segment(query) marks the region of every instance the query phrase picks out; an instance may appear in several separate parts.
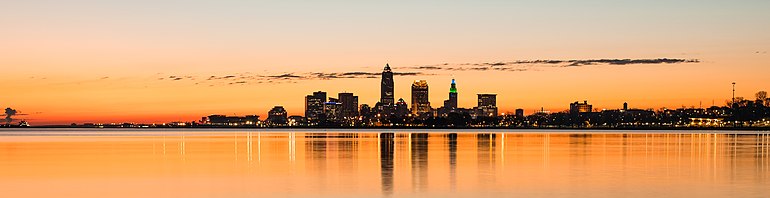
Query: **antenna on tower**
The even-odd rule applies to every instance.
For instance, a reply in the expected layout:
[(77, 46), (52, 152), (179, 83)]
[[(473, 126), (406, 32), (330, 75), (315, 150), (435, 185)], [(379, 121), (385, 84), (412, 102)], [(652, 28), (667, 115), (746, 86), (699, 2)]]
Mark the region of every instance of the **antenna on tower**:
[(732, 82), (732, 100), (731, 109), (732, 107), (735, 103), (735, 87), (736, 83), (734, 82)]

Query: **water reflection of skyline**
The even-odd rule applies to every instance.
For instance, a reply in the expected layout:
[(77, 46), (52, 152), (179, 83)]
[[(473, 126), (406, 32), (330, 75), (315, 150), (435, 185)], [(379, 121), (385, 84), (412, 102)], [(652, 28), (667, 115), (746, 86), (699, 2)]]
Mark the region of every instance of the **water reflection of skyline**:
[[(261, 178), (274, 178), (276, 184), (291, 184), (291, 189), (324, 193), (338, 192), (343, 187), (367, 192), (376, 191), (386, 196), (397, 196), (404, 193), (410, 194), (463, 193), (471, 189), (496, 191), (536, 189), (546, 189), (553, 184), (570, 191), (591, 190), (591, 188), (579, 189), (574, 186), (615, 186), (621, 189), (631, 185), (650, 185), (655, 184), (638, 178), (654, 178), (658, 181), (685, 179), (689, 182), (714, 182), (737, 183), (752, 181), (768, 184), (770, 164), (770, 136), (766, 134), (612, 133), (597, 133), (581, 134), (559, 133), (412, 133), (401, 132), (381, 133), (287, 133), (239, 132), (206, 134), (170, 133), (162, 136), (134, 137), (91, 137), (82, 141), (53, 141), (55, 145), (76, 150), (82, 148), (82, 155), (69, 155), (65, 151), (45, 151), (65, 157), (70, 161), (95, 161), (92, 159), (110, 159), (121, 162), (121, 156), (136, 159), (132, 164), (150, 169), (137, 169), (121, 164), (104, 165), (100, 167), (86, 166), (82, 168), (106, 169), (101, 171), (116, 174), (149, 171), (169, 171), (169, 169), (154, 169), (157, 164), (175, 168), (179, 171), (208, 170), (211, 174), (242, 175), (242, 180), (258, 183), (263, 182)], [(3, 155), (12, 160), (32, 162), (37, 159), (23, 157), (39, 155), (34, 149), (26, 150), (11, 149), (13, 145), (24, 144), (25, 148), (42, 146), (40, 142), (27, 142), (11, 143), (3, 142)], [(621, 186), (614, 177), (627, 178)], [(45, 171), (46, 167), (32, 167)], [(62, 166), (73, 169), (78, 166)]]

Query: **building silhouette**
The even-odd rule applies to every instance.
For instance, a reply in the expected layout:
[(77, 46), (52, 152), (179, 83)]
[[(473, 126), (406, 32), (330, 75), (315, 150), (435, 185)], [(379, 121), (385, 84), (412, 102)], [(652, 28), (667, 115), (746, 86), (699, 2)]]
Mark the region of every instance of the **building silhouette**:
[(287, 112), (282, 106), (274, 106), (268, 113), (268, 117), (266, 121), (271, 125), (285, 125), (288, 123)]
[(524, 109), (518, 108), (520, 109), (516, 109), (515, 112), (515, 116), (518, 117), (524, 117)]
[(403, 118), (407, 116), (410, 113), (409, 110), (407, 103), (402, 99), (404, 98), (400, 98), (396, 104), (395, 107), (395, 112), (394, 116), (397, 118)]
[(344, 119), (352, 119), (358, 116), (359, 115), (358, 106), (358, 96), (356, 96), (352, 93), (338, 93), (339, 103), (341, 103), (342, 107), (341, 106), (340, 116)]
[(475, 116), (490, 117), (496, 117), (498, 114), (498, 109), (496, 105), (496, 94), (477, 94), (478, 100), (478, 104), (476, 108), (476, 111), (477, 115)]
[(218, 126), (255, 126), (260, 123), (259, 116), (255, 115), (239, 116), (214, 115), (211, 115), (206, 117), (206, 118), (203, 122), (203, 124)]
[(575, 102), (570, 104), (570, 113), (574, 113), (572, 114), (579, 113), (591, 113), (592, 111), (592, 105), (588, 104), (587, 101), (583, 101), (583, 103), (578, 103), (580, 102), (576, 101)]
[(416, 115), (420, 115), (429, 114), (431, 111), (430, 103), (428, 98), (429, 94), (429, 88), (426, 80), (417, 80), (412, 84), (411, 91), (411, 104), (412, 104), (411, 108), (412, 114)]
[(364, 119), (368, 119), (372, 117), (373, 115), (372, 108), (367, 104), (363, 104), (361, 105), (360, 106), (359, 115)]
[(381, 93), (380, 102), (384, 105), (393, 105), (394, 103), (394, 83), (393, 74), (389, 65), (387, 63), (383, 70), (382, 74), (381, 85)]
[(287, 125), (290, 126), (306, 126), (307, 122), (306, 118), (301, 116), (295, 115), (288, 117), (288, 121)]
[(444, 100), (444, 106), (448, 112), (454, 112), (458, 107), (458, 94), (456, 86), (455, 79), (452, 79), (450, 87), (448, 100)]
[(325, 120), (337, 121), (342, 119), (342, 112), (341, 114), (342, 108), (342, 103), (338, 102), (338, 100), (334, 98), (330, 98), (329, 102), (324, 103), (324, 114)]
[(327, 96), (326, 92), (321, 91), (317, 91), (312, 94), (305, 97), (305, 116), (308, 121), (312, 122), (316, 122), (321, 119), (324, 115), (324, 105), (327, 100)]
[(461, 113), (465, 110), (458, 108), (458, 94), (455, 79), (452, 79), (447, 100), (444, 100), (443, 106), (441, 108), (437, 109), (437, 115), (441, 117), (445, 117), (449, 116), (450, 113)]

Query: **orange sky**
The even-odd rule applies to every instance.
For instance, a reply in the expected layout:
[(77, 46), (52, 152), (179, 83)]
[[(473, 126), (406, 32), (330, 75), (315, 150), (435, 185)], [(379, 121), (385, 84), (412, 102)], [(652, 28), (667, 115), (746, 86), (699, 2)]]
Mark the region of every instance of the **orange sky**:
[[(508, 2), (502, 1), (439, 3), (360, 3), (340, 1), (323, 3), (275, 2), (192, 2), (188, 4), (148, 1), (127, 3), (107, 2), (78, 2), (66, 3), (25, 1), (8, 3), (0, 14), (0, 69), (2, 89), (0, 107), (10, 107), (29, 115), (15, 117), (36, 124), (65, 124), (73, 122), (150, 122), (191, 121), (210, 114), (264, 115), (273, 105), (284, 105), (290, 115), (303, 115), (303, 96), (320, 89), (332, 96), (341, 91), (353, 92), (360, 97), (359, 104), (374, 104), (379, 98), (379, 78), (278, 80), (254, 79), (224, 79), (209, 81), (210, 76), (262, 76), (288, 74), (305, 75), (310, 72), (380, 72), (385, 63), (390, 63), (395, 72), (422, 72), (416, 76), (396, 76), (396, 97), (408, 100), (410, 82), (421, 78), (429, 81), (431, 106), (438, 108), (446, 98), (451, 77), (457, 78), (460, 107), (474, 107), (477, 93), (497, 93), (501, 113), (523, 107), (528, 114), (541, 107), (553, 111), (565, 110), (570, 102), (587, 100), (597, 108), (620, 108), (625, 101), (633, 108), (652, 108), (669, 107), (722, 105), (730, 96), (730, 82), (738, 82), (737, 95), (752, 98), (755, 92), (768, 89), (770, 32), (766, 2), (748, 2), (725, 5), (718, 2), (705, 2), (697, 5), (681, 2), (666, 2), (669, 7), (659, 6), (659, 2), (625, 2), (599, 1), (583, 4), (571, 2)], [(698, 59), (699, 63), (614, 65), (589, 65), (578, 67), (557, 67), (562, 65), (516, 65), (521, 71), (473, 71), (415, 70), (408, 67), (449, 63), (446, 67), (467, 67), (466, 63), (475, 64), (529, 60), (652, 59), (663, 58)], [(687, 4), (688, 10), (676, 9), (678, 4)]]

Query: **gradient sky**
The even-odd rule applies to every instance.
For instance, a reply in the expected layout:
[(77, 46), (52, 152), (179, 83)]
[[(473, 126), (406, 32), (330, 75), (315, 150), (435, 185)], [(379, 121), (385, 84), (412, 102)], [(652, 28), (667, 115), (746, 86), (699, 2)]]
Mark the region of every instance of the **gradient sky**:
[[(396, 72), (422, 72), (415, 76), (396, 76), (396, 97), (408, 100), (410, 83), (418, 79), (428, 79), (432, 107), (439, 107), (446, 98), (452, 76), (458, 80), (460, 107), (475, 106), (475, 93), (497, 93), (501, 113), (524, 107), (528, 114), (541, 107), (553, 111), (565, 110), (570, 102), (587, 100), (597, 108), (619, 108), (626, 100), (632, 108), (649, 108), (720, 105), (731, 96), (730, 82), (738, 82), (737, 95), (752, 98), (755, 92), (769, 89), (770, 59), (770, 1), (418, 1), (184, 1), (0, 1), (0, 84), (0, 107), (10, 107), (29, 115), (16, 117), (37, 125), (77, 122), (159, 122), (195, 120), (210, 114), (264, 115), (274, 105), (284, 105), (291, 115), (303, 115), (303, 96), (320, 89), (332, 95), (345, 91), (359, 95), (359, 103), (373, 105), (379, 98), (379, 78), (329, 79), (270, 79), (253, 77), (287, 74), (304, 76), (311, 72), (378, 72), (389, 62)], [(659, 58), (698, 59), (698, 63), (564, 66), (531, 64), (515, 66), (519, 71), (497, 71), (417, 70), (413, 66), (440, 65), (451, 68), (476, 64), (530, 60), (603, 59), (655, 59)], [(206, 79), (230, 75), (240, 79)]]

